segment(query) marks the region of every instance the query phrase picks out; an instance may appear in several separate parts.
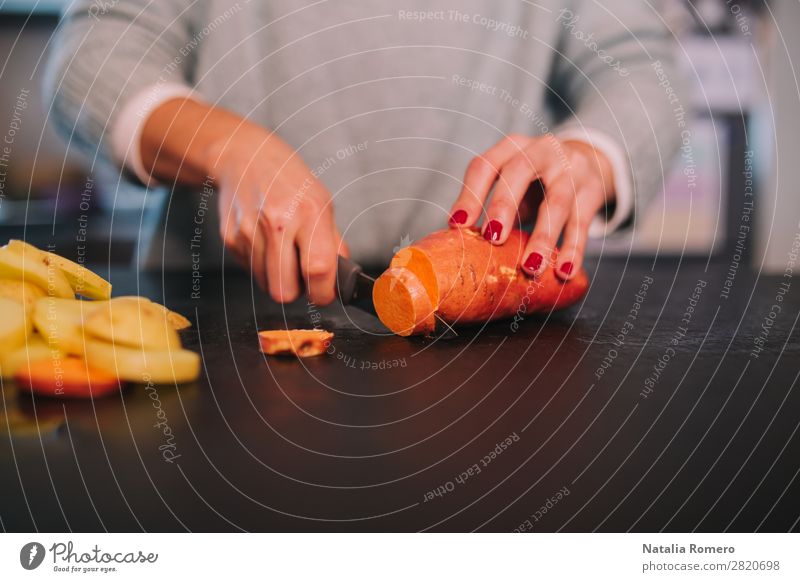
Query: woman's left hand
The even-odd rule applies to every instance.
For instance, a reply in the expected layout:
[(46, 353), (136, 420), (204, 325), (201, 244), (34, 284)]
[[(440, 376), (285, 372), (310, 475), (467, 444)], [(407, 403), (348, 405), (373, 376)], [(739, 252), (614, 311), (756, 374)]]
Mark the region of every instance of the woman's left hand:
[[(535, 216), (535, 226), (522, 257), (521, 264), (524, 271), (532, 275), (540, 274), (553, 259), (559, 238), (563, 231), (562, 245), (553, 265), (558, 276), (566, 280), (578, 272), (582, 264), (591, 222), (603, 207), (614, 200), (613, 169), (606, 156), (586, 142), (569, 140), (561, 141), (551, 134), (539, 137), (510, 135), (481, 155), (474, 158), (468, 166), (461, 193), (452, 208), (450, 223), (451, 227), (470, 227), (476, 225), (486, 205), (482, 230), (484, 238), (497, 245), (505, 243), (511, 230)], [(541, 182), (543, 190), (530, 187), (537, 180)], [(494, 184), (494, 192), (487, 206), (487, 199)]]

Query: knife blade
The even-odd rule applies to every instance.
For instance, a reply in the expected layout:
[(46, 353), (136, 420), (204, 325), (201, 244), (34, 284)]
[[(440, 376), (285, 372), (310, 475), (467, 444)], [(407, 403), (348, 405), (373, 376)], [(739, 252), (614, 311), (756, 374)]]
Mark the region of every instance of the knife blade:
[[(372, 298), (372, 289), (376, 280), (367, 275), (359, 264), (339, 254), (337, 266), (337, 287), (341, 301), (346, 305), (353, 305), (372, 314), (377, 317)], [(438, 315), (434, 313), (436, 321), (436, 329), (433, 336), (439, 339), (451, 339), (458, 336), (454, 329)]]

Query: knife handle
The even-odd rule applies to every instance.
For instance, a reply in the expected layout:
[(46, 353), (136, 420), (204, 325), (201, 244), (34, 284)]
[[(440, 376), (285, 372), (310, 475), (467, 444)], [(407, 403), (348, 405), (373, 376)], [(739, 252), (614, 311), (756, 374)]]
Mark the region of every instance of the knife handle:
[(337, 287), (339, 295), (343, 303), (348, 304), (353, 300), (356, 289), (357, 277), (362, 271), (361, 266), (347, 258), (339, 255), (337, 266)]

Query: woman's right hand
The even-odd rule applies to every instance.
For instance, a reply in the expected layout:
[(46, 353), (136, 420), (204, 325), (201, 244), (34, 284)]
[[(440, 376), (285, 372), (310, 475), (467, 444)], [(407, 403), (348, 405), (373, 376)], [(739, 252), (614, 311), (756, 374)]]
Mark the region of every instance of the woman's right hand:
[(303, 282), (310, 301), (324, 306), (335, 298), (337, 254), (349, 254), (335, 223), (331, 196), (322, 183), (315, 178), (298, 153), (275, 134), (228, 111), (189, 99), (178, 98), (166, 102), (154, 110), (147, 119), (142, 132), (141, 149), (143, 165), (155, 179), (198, 187), (211, 178), (217, 191), (221, 235), (226, 246), (246, 266), (250, 268), (258, 284), (278, 302), (290, 302), (298, 298)]
[(310, 301), (321, 306), (330, 303), (335, 297), (337, 254), (347, 252), (335, 223), (331, 196), (325, 187), (311, 172), (298, 153), (276, 135), (258, 127), (250, 126), (219, 142), (209, 150), (208, 171), (217, 187), (221, 235), (226, 246), (242, 263), (250, 268), (256, 281), (278, 302), (293, 302), (301, 293), (301, 275)]

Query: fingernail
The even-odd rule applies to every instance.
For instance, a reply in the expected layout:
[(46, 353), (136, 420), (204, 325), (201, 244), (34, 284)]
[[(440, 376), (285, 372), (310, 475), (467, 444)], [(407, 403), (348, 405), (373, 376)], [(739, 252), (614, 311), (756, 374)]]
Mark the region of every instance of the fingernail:
[(532, 252), (528, 257), (524, 263), (525, 268), (530, 271), (537, 271), (541, 265), (543, 260), (543, 256), (536, 252)]
[(488, 224), (485, 230), (483, 235), (486, 240), (491, 242), (498, 241), (501, 235), (503, 229), (503, 225), (499, 221), (495, 220), (491, 220)]
[(452, 215), (450, 219), (450, 224), (457, 224), (461, 225), (466, 223), (468, 216), (467, 212), (463, 210), (456, 210)]
[(566, 262), (560, 267), (561, 272), (565, 274), (566, 275), (570, 275), (573, 269), (573, 264), (570, 262)]

